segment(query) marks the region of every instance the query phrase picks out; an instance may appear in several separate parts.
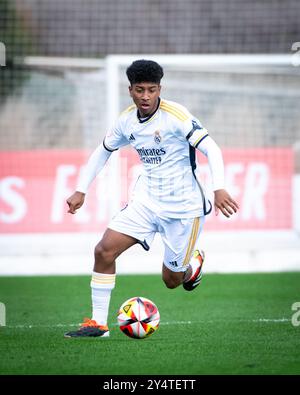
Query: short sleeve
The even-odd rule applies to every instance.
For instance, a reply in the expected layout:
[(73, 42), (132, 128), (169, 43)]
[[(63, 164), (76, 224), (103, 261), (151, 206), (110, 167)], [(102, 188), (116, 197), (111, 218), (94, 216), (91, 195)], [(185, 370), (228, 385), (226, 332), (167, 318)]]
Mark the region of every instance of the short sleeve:
[(128, 145), (129, 143), (127, 139), (124, 135), (122, 130), (123, 130), (122, 120), (119, 118), (114, 126), (106, 135), (103, 141), (104, 148), (109, 151), (113, 151), (117, 150), (123, 146)]
[(190, 118), (184, 122), (184, 131), (186, 138), (190, 144), (191, 145), (196, 148), (200, 144), (202, 140), (208, 136), (208, 131), (202, 126), (200, 122), (197, 118), (193, 117), (194, 118)]

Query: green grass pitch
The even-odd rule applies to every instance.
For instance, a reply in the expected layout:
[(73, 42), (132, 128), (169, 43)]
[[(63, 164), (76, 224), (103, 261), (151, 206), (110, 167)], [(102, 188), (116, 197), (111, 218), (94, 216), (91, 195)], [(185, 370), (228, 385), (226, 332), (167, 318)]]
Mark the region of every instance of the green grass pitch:
[[(0, 374), (42, 375), (87, 375), (91, 374), (110, 375), (157, 375), (263, 374), (300, 374), (300, 354), (299, 350), (300, 326), (293, 326), (291, 319), (294, 312), (291, 308), (292, 304), (300, 300), (300, 273), (272, 273), (268, 274), (205, 274), (201, 285), (194, 292), (186, 292), (180, 287), (172, 291), (165, 287), (159, 275), (119, 275), (111, 300), (109, 322), (111, 333), (110, 338), (65, 339), (62, 334), (90, 315), (90, 276), (12, 277), (0, 277), (0, 301), (6, 305), (6, 327), (0, 327)], [(116, 313), (120, 305), (127, 299), (134, 296), (144, 296), (154, 301), (160, 310), (161, 324), (157, 332), (147, 339), (136, 340), (126, 337), (116, 325)]]

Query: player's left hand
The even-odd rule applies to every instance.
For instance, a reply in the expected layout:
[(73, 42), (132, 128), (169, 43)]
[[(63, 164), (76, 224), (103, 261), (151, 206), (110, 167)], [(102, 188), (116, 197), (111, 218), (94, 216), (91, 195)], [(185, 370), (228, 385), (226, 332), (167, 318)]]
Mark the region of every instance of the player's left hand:
[(214, 191), (214, 200), (215, 214), (218, 215), (219, 211), (220, 210), (223, 214), (225, 216), (229, 218), (232, 214), (236, 213), (239, 208), (239, 206), (237, 202), (233, 199), (225, 189), (222, 189)]

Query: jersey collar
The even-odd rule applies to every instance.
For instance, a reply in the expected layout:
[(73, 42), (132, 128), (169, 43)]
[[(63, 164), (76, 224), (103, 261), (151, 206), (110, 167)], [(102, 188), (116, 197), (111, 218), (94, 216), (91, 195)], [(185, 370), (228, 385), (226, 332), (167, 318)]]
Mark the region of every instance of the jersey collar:
[(141, 118), (139, 112), (137, 108), (137, 117), (140, 123), (143, 123), (149, 121), (156, 113), (160, 105), (161, 100), (159, 96), (158, 101), (158, 103), (156, 108), (155, 111), (148, 116), (144, 118)]

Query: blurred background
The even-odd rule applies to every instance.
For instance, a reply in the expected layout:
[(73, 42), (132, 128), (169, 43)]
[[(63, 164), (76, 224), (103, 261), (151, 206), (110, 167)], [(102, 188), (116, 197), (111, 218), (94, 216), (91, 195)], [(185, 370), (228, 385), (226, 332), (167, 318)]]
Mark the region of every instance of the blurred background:
[[(140, 168), (137, 155), (128, 147), (113, 156), (89, 192), (85, 207), (75, 216), (68, 215), (65, 200), (73, 192), (80, 171), (89, 154), (97, 146), (120, 112), (130, 104), (125, 69), (136, 58), (156, 59), (164, 68), (162, 97), (183, 104), (199, 119), (223, 150), (226, 169), (226, 187), (241, 205), (240, 214), (229, 220), (211, 214), (207, 219), (202, 240), (209, 259), (206, 268), (208, 272), (232, 272), (300, 270), (300, 152), (300, 3), (296, 0), (276, 1), (216, 0), (126, 0), (0, 0), (0, 265), (0, 275), (11, 274), (89, 273), (92, 268), (94, 245), (100, 238), (110, 219), (126, 202)], [(158, 236), (148, 254), (136, 246), (120, 257), (118, 267), (119, 273), (160, 272), (163, 250)], [(199, 175), (210, 193), (209, 171), (205, 159), (199, 155)]]

